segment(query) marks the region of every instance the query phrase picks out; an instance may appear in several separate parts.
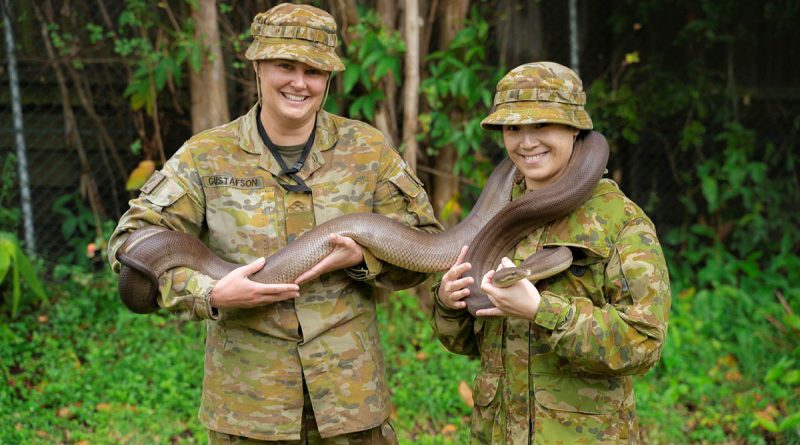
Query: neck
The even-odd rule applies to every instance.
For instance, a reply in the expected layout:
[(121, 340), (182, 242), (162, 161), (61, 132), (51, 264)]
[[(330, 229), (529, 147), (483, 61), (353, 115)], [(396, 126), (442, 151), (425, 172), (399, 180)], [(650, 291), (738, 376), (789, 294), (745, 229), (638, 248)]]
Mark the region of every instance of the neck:
[(283, 146), (289, 146), (302, 144), (306, 142), (310, 136), (312, 131), (314, 131), (316, 116), (304, 122), (287, 121), (276, 116), (272, 116), (265, 107), (262, 106), (259, 117), (269, 137), (276, 145)]

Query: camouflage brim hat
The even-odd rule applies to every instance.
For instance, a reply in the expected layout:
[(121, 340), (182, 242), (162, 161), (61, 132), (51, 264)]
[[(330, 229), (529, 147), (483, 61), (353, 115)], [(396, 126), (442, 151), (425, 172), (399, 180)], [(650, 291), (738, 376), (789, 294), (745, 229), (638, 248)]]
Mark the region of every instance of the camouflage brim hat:
[(593, 128), (592, 120), (584, 109), (586, 99), (581, 80), (573, 70), (554, 62), (538, 62), (522, 65), (512, 70), (498, 82), (492, 112), (481, 123), (481, 127), (486, 130), (502, 130), (502, 125), (517, 125), (547, 123), (559, 123), (586, 130)]
[(245, 55), (248, 60), (281, 59), (298, 61), (324, 71), (331, 72), (344, 70), (344, 65), (335, 52), (337, 44), (337, 26), (332, 16), (319, 8), (307, 5), (297, 5), (284, 3), (256, 15), (251, 26), (253, 41), (248, 48)]

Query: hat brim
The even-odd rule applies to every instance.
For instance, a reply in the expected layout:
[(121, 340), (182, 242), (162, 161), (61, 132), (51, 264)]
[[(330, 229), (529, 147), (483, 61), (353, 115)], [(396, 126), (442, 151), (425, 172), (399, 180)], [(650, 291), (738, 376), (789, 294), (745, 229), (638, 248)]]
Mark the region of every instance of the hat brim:
[(536, 101), (520, 101), (500, 105), (481, 121), (481, 127), (485, 130), (502, 130), (504, 125), (519, 125), (549, 123), (563, 124), (584, 130), (589, 130), (593, 128), (593, 123), (587, 112), (580, 106), (554, 102)]
[(248, 60), (283, 59), (301, 62), (318, 69), (329, 72), (343, 71), (345, 67), (341, 60), (331, 47), (319, 43), (298, 39), (270, 38), (255, 38), (247, 49), (245, 56)]

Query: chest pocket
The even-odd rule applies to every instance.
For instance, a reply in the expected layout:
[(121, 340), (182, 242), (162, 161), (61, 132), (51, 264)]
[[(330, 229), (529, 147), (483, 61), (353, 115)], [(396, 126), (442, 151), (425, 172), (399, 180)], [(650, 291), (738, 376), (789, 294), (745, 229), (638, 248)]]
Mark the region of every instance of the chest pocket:
[(370, 204), (373, 192), (370, 186), (369, 174), (353, 175), (331, 180), (326, 179), (312, 185), (314, 213), (318, 224), (345, 214), (371, 212)]
[(532, 376), (536, 400), (540, 405), (549, 410), (590, 414), (609, 414), (618, 411), (623, 404), (626, 397), (625, 391), (621, 377), (598, 378), (583, 378), (558, 375), (537, 374)]
[(260, 256), (269, 256), (277, 246), (278, 229), (276, 223), (278, 217), (274, 187), (242, 188), (223, 186), (223, 187), (206, 187), (206, 218), (210, 246), (226, 260), (239, 263), (246, 263)]
[(609, 303), (604, 295), (604, 282), (605, 270), (608, 259), (608, 249), (603, 246), (589, 246), (566, 243), (546, 243), (545, 247), (567, 246), (572, 251), (573, 257), (572, 265), (565, 271), (546, 280), (546, 289), (569, 298), (580, 297), (590, 299), (594, 305), (599, 307)]

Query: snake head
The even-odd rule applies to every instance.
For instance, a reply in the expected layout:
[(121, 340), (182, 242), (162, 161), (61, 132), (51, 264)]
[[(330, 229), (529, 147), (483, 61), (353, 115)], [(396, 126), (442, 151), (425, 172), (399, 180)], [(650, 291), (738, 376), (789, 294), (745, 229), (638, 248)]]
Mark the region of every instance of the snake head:
[(495, 274), (492, 280), (494, 284), (499, 287), (508, 287), (521, 280), (526, 279), (531, 275), (531, 270), (524, 268), (510, 267), (509, 268), (499, 269)]

